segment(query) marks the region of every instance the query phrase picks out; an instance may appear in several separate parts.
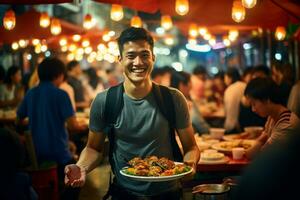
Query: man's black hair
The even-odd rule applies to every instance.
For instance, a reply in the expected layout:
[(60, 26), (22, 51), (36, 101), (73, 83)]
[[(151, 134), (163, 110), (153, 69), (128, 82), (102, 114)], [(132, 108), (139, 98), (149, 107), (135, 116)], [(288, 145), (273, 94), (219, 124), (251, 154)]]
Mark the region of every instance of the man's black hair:
[(56, 79), (59, 75), (64, 74), (65, 74), (65, 66), (63, 62), (57, 58), (51, 57), (53, 58), (46, 58), (39, 64), (38, 69), (38, 75), (41, 82), (46, 81), (52, 81)]
[(279, 88), (275, 82), (270, 78), (255, 78), (248, 83), (244, 93), (246, 95), (245, 96), (262, 101), (270, 100), (272, 102), (278, 104), (283, 104), (283, 102), (282, 98), (279, 97), (281, 96), (279, 93)]
[(205, 67), (201, 65), (197, 65), (193, 70), (193, 74), (196, 75), (207, 75), (207, 71)]
[(130, 41), (135, 41), (142, 40), (147, 41), (151, 48), (152, 53), (153, 51), (154, 43), (153, 38), (148, 31), (143, 28), (129, 27), (131, 28), (128, 28), (123, 31), (118, 39), (118, 45), (120, 53), (120, 56), (123, 56), (122, 55), (124, 44)]
[(190, 82), (191, 78), (191, 75), (189, 73), (181, 71), (181, 72), (174, 71), (171, 76), (170, 86), (175, 88), (179, 89), (179, 88), (180, 83), (184, 83), (182, 84), (186, 85)]
[(79, 62), (74, 60), (72, 61), (70, 61), (67, 65), (67, 70), (70, 71), (78, 65), (79, 65)]
[(261, 73), (265, 74), (266, 77), (270, 76), (271, 72), (269, 68), (270, 67), (268, 67), (265, 65), (258, 65), (253, 68), (253, 72), (251, 73), (259, 72), (263, 72)]
[(232, 83), (236, 82), (236, 81), (240, 80), (240, 74), (238, 70), (239, 69), (234, 68), (230, 67), (232, 68), (228, 68), (225, 74), (231, 78), (232, 79)]
[(12, 82), (11, 76), (15, 75), (17, 72), (21, 70), (18, 66), (12, 65), (14, 66), (12, 66), (7, 70), (6, 75), (4, 81), (5, 83), (9, 84), (13, 83)]

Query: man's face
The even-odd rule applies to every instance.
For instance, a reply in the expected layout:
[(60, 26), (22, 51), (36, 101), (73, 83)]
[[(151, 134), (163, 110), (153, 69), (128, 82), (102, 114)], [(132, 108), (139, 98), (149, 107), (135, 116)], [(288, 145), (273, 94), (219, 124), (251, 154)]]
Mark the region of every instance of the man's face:
[(268, 107), (269, 101), (265, 100), (264, 101), (252, 98), (249, 98), (250, 103), (251, 105), (252, 111), (259, 115), (261, 117), (267, 117), (269, 115), (268, 112)]
[(154, 60), (155, 62), (155, 57), (152, 52), (149, 43), (143, 40), (139, 40), (137, 41), (130, 41), (124, 44), (123, 46), (123, 50), (122, 54), (119, 58), (119, 60), (122, 66), (124, 66), (124, 71), (125, 75), (131, 82), (136, 83), (142, 83), (142, 82), (150, 79), (150, 75), (153, 68)]

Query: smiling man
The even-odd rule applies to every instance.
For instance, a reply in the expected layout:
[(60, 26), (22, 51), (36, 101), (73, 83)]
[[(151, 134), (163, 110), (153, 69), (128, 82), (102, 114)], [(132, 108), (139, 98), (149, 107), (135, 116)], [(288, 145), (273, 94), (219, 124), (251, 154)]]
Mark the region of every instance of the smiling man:
[[(155, 86), (150, 77), (155, 60), (153, 52), (153, 39), (149, 33), (145, 29), (132, 27), (123, 31), (118, 39), (118, 43), (120, 52), (119, 61), (124, 68), (124, 74), (125, 78), (123, 83), (117, 87), (124, 87), (124, 92), (121, 96), (123, 106), (115, 121), (110, 127), (113, 131), (114, 139), (110, 139), (110, 144), (113, 144), (110, 160), (115, 177), (110, 189), (113, 200), (157, 199), (172, 200), (180, 199), (180, 185), (178, 180), (162, 182), (144, 182), (131, 180), (121, 175), (119, 170), (128, 165), (127, 161), (137, 156), (142, 157), (153, 155), (160, 157), (166, 157), (172, 160), (175, 158), (172, 145), (169, 120), (167, 120), (161, 112), (153, 91)], [(97, 95), (93, 102), (91, 108), (89, 129), (90, 127), (90, 132), (86, 148), (82, 152), (79, 160), (76, 165), (70, 165), (66, 167), (66, 184), (76, 187), (82, 186), (85, 182), (86, 174), (96, 167), (103, 151), (104, 137), (109, 136), (106, 130), (108, 114), (105, 110), (107, 101), (113, 101), (107, 97), (109, 89)], [(195, 142), (186, 100), (182, 93), (175, 89), (167, 88), (174, 103), (175, 121), (174, 127), (178, 134), (184, 151), (183, 161), (195, 169), (199, 158), (199, 150)]]

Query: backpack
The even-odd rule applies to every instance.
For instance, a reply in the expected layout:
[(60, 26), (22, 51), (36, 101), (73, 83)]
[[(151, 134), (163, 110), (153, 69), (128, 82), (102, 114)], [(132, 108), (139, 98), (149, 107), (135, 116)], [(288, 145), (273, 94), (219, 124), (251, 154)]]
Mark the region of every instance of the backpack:
[[(114, 130), (113, 126), (124, 105), (123, 98), (124, 88), (123, 82), (108, 89), (107, 95), (105, 103), (105, 108), (104, 112), (106, 127), (103, 131), (107, 133), (109, 141), (109, 160), (113, 173), (115, 169), (114, 163), (112, 158), (113, 156), (113, 151), (115, 147)], [(173, 155), (174, 160), (179, 162), (183, 162), (183, 156), (177, 143), (175, 135), (176, 116), (173, 99), (171, 94), (169, 88), (164, 86), (153, 83), (152, 92), (154, 96), (156, 102), (162, 115), (166, 118), (169, 124), (170, 129), (169, 130), (170, 139)]]

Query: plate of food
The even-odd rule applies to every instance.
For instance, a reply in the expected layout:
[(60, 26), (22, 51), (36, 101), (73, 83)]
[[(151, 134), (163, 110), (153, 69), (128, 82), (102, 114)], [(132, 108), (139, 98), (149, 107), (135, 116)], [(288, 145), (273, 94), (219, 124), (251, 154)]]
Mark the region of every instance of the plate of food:
[(242, 147), (246, 150), (253, 146), (256, 142), (255, 140), (250, 140), (244, 139), (246, 140), (239, 139), (238, 140), (226, 141), (220, 142), (212, 145), (212, 148), (221, 152), (229, 154), (232, 152), (232, 148), (238, 147)]
[(208, 149), (210, 150), (205, 150), (205, 151), (201, 153), (199, 164), (220, 164), (227, 163), (229, 160), (229, 158), (222, 153), (221, 153), (216, 150)]
[(125, 167), (120, 170), (120, 174), (133, 180), (141, 181), (154, 182), (158, 182), (175, 180), (183, 177), (193, 172), (193, 168), (183, 163), (179, 162), (175, 162), (168, 159), (164, 157), (160, 158), (153, 156), (149, 156), (144, 159), (140, 158), (141, 157), (136, 157), (132, 159), (128, 162), (128, 166)]
[(236, 140), (237, 139), (241, 139), (242, 137), (242, 135), (240, 134), (228, 134), (230, 135), (225, 135), (223, 136), (223, 140), (228, 141)]

